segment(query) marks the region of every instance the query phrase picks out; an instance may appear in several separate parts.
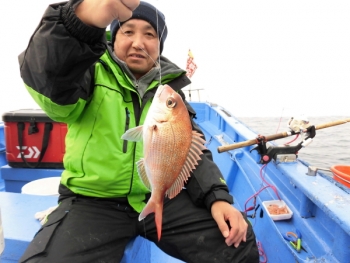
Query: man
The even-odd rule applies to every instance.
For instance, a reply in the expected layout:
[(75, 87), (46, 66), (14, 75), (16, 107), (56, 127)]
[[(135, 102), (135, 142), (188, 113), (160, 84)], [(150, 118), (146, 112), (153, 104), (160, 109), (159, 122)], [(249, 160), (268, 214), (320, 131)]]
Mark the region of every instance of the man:
[[(70, 0), (72, 1), (50, 5), (25, 50), (19, 57), (21, 74), (27, 89), (38, 104), (52, 119), (68, 124), (64, 162), (65, 169), (61, 177), (59, 207), (49, 215), (47, 221), (39, 231), (22, 257), (20, 262), (120, 262), (126, 245), (135, 236), (140, 235), (154, 242), (166, 253), (187, 262), (258, 262), (259, 258), (253, 231), (247, 220), (231, 205), (233, 201), (217, 167), (213, 162), (210, 151), (205, 151), (200, 162), (183, 190), (173, 199), (165, 199), (164, 205), (162, 237), (158, 243), (153, 213), (139, 223), (138, 216), (150, 196), (148, 189), (143, 185), (137, 173), (135, 162), (142, 157), (142, 143), (123, 141), (120, 136), (128, 129), (142, 124), (144, 120), (158, 85), (167, 83), (182, 95), (181, 88), (190, 83), (184, 71), (161, 55), (168, 32), (163, 14), (150, 4), (136, 0)], [(111, 23), (111, 43), (106, 42), (105, 28)], [(187, 103), (190, 116), (194, 117), (195, 113)], [(200, 131), (194, 122), (193, 128)]]

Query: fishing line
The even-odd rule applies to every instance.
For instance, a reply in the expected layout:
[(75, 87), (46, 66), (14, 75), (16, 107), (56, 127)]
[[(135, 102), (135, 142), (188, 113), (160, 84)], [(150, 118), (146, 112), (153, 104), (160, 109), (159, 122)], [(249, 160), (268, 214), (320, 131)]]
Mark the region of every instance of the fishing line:
[[(162, 77), (162, 73), (160, 59), (160, 44), (163, 37), (163, 35), (167, 26), (166, 22), (164, 21), (165, 23), (160, 35), (160, 37), (158, 34), (159, 30), (159, 25), (158, 8), (155, 8), (156, 20), (156, 32), (158, 36), (158, 57), (157, 61), (154, 60), (146, 50), (141, 47), (142, 46), (137, 45), (137, 47), (141, 50), (152, 60), (159, 72), (159, 84), (162, 85), (161, 79)], [(120, 29), (125, 36), (133, 43), (133, 39), (126, 34), (119, 20), (118, 19), (119, 27)], [(144, 233), (145, 237), (147, 237), (147, 230), (145, 222), (145, 219), (142, 219), (143, 223)]]
[[(160, 61), (160, 55), (161, 57), (160, 50), (160, 44), (163, 37), (163, 35), (165, 31), (165, 29), (167, 26), (165, 19), (164, 20), (164, 26), (161, 33), (159, 37), (158, 48), (158, 50), (159, 54), (158, 52), (159, 67), (159, 71), (160, 75), (159, 80), (160, 85), (162, 84), (161, 81), (162, 71)], [(159, 31), (158, 32), (159, 27), (158, 18), (159, 18), (158, 13), (158, 9), (156, 8), (157, 24), (157, 34)]]
[[(160, 55), (160, 45), (163, 33), (166, 26), (166, 24), (165, 23), (161, 36), (158, 36), (159, 41), (158, 42), (158, 65), (155, 63), (158, 67), (159, 73), (159, 83), (161, 86), (161, 78), (162, 72), (161, 72)], [(159, 24), (158, 19), (158, 9), (156, 8), (155, 7), (156, 11), (156, 22), (157, 20), (156, 27), (156, 31), (158, 35)], [(147, 231), (145, 221), (145, 219), (143, 219), (144, 234), (147, 239)], [(153, 60), (149, 54), (147, 54), (148, 53), (144, 51), (148, 56)]]
[(281, 117), (280, 115), (279, 123), (277, 129), (275, 133), (277, 133), (280, 127), (281, 122), (283, 115), (284, 108), (282, 108)]

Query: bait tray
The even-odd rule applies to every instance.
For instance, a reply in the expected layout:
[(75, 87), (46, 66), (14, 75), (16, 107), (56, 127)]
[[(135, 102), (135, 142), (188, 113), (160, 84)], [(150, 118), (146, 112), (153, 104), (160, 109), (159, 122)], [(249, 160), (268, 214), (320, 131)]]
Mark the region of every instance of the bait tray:
[[(262, 202), (263, 207), (264, 205), (265, 210), (271, 219), (275, 221), (282, 220), (290, 219), (292, 217), (293, 213), (287, 205), (283, 200), (273, 200), (269, 201), (266, 201)], [(273, 215), (275, 214), (270, 214), (268, 207), (271, 205), (278, 205), (279, 208), (286, 206), (288, 213)]]

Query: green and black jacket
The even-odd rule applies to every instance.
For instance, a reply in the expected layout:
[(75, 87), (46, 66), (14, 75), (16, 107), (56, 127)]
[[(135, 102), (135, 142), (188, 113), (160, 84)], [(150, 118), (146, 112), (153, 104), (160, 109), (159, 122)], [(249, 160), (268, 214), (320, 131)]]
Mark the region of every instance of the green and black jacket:
[[(150, 83), (142, 99), (135, 87), (135, 82), (117, 61), (107, 43), (105, 29), (94, 28), (84, 24), (75, 16), (74, 7), (80, 1), (70, 1), (49, 6), (31, 38), (27, 48), (19, 57), (21, 75), (28, 91), (40, 107), (55, 121), (67, 123), (68, 131), (66, 138), (66, 151), (61, 183), (77, 194), (103, 198), (126, 197), (136, 211), (140, 212), (144, 206), (145, 194), (149, 193), (140, 180), (135, 163), (142, 157), (142, 143), (129, 142), (121, 140), (121, 136), (127, 129), (143, 124), (154, 94), (160, 82), (158, 73)], [(233, 202), (226, 185), (221, 181), (222, 175), (212, 160), (211, 152), (207, 151), (202, 155), (202, 159), (186, 185), (187, 190), (196, 204), (210, 208), (214, 200), (226, 200), (229, 204)], [(180, 89), (189, 84), (185, 72), (165, 58), (161, 56), (162, 75), (161, 80), (162, 84), (171, 83), (172, 88), (181, 93)], [(195, 113), (187, 103), (190, 116), (194, 117)], [(200, 129), (193, 122), (194, 129)]]

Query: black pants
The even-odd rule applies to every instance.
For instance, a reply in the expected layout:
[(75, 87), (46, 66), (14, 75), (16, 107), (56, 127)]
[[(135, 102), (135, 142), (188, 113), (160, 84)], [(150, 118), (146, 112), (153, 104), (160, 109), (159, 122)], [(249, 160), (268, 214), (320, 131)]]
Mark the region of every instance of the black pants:
[(246, 242), (242, 242), (238, 248), (227, 246), (223, 237), (209, 211), (205, 208), (200, 208), (194, 205), (186, 191), (184, 189), (180, 194), (171, 200), (167, 199), (164, 203), (162, 237), (158, 243), (154, 219), (154, 214), (147, 216), (145, 220), (139, 222), (137, 213), (126, 203), (94, 198), (72, 197), (64, 199), (56, 210), (48, 216), (48, 221), (38, 232), (22, 257), (20, 262), (72, 263), (105, 262), (111, 263), (118, 262), (122, 259), (125, 247), (130, 240), (139, 234), (153, 242), (166, 253), (174, 257), (189, 263), (238, 262), (259, 263), (259, 256), (254, 234), (250, 222)]

